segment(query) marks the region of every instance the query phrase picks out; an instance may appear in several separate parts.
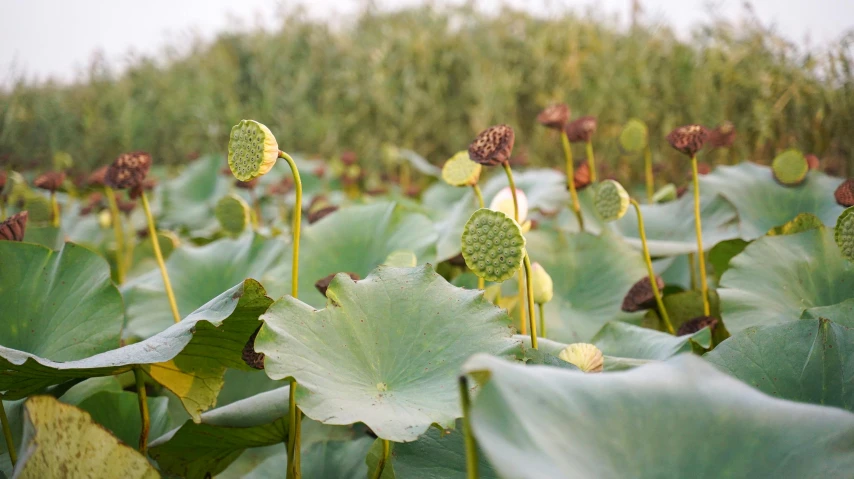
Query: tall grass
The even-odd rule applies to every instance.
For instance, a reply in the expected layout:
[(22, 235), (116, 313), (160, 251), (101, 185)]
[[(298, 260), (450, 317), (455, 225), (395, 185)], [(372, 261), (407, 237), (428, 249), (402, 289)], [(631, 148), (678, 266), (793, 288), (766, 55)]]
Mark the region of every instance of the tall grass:
[[(854, 148), (854, 81), (851, 49), (844, 43), (822, 53), (803, 52), (758, 27), (717, 22), (695, 31), (690, 42), (680, 41), (669, 29), (640, 23), (626, 30), (607, 17), (567, 14), (547, 20), (509, 9), (488, 16), (466, 7), (439, 9), (425, 7), (393, 12), (367, 12), (346, 27), (336, 29), (296, 14), (285, 17), (279, 31), (223, 34), (211, 42), (197, 41), (167, 62), (139, 58), (121, 76), (94, 62), (85, 81), (69, 86), (20, 82), (0, 97), (0, 159), (5, 164), (48, 163), (56, 151), (70, 152), (79, 168), (104, 164), (122, 151), (145, 148), (163, 163), (181, 163), (190, 152), (223, 152), (230, 126), (241, 118), (255, 118), (268, 125), (286, 150), (332, 155), (346, 149), (357, 151), (365, 161), (379, 164), (383, 142), (415, 149), (433, 161), (441, 161), (467, 145), (476, 132), (493, 123), (506, 122), (517, 128), (517, 151), (526, 151), (532, 163), (559, 165), (561, 157), (551, 132), (534, 124), (537, 111), (552, 101), (567, 101), (575, 114), (598, 115), (600, 128), (594, 140), (600, 160), (621, 172), (616, 138), (623, 123), (632, 116), (646, 120), (655, 143), (674, 126), (698, 121), (712, 126), (726, 119), (733, 121), (740, 135), (735, 149), (718, 161), (748, 158), (766, 162), (779, 149), (794, 146), (830, 159), (850, 158)], [(656, 143), (657, 155), (672, 155)]]

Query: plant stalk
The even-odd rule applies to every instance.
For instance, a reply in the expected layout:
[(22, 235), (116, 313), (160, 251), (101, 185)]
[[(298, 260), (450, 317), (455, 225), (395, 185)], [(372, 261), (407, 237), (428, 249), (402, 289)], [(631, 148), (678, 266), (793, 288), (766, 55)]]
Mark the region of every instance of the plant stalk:
[[(508, 161), (504, 161), (503, 166), (507, 177), (513, 201), (514, 209), (514, 220), (521, 226), (519, 215), (518, 202), (514, 178)], [(526, 334), (526, 322), (524, 308), (524, 292), (522, 288), (523, 280), (522, 273), (520, 270), (518, 282), (519, 286), (518, 291), (518, 305), (520, 320), (520, 334)]]
[(465, 447), (467, 479), (476, 479), (479, 477), (477, 451), (476, 444), (470, 422), (470, 414), (471, 402), (468, 388), (467, 379), (464, 375), (459, 377), (459, 386), (461, 398), (462, 416), (462, 423)]
[[(479, 207), (481, 209), (485, 208), (485, 205), (482, 193), (477, 183), (472, 185), (472, 187), (474, 192), (477, 198)], [(485, 280), (478, 276), (478, 289), (483, 290), (485, 289)]]
[(298, 295), (299, 252), (302, 204), (302, 185), (300, 175), (295, 161), (286, 152), (279, 150), (279, 157), (285, 159), (288, 163), (291, 169), (294, 179), (296, 199), (295, 200), (293, 224), (293, 250), (292, 273), (292, 291), (291, 295), (296, 299)]
[(651, 152), (649, 145), (646, 145), (644, 152), (644, 161), (645, 177), (647, 197), (647, 202), (652, 204), (655, 191)]
[(60, 225), (60, 213), (59, 206), (55, 191), (51, 191), (50, 198), (52, 213), (51, 221), (51, 225), (58, 228)]
[(121, 223), (120, 214), (113, 189), (105, 185), (104, 190), (107, 198), (113, 225), (114, 234), (116, 241), (116, 268), (118, 284), (123, 284), (126, 278), (125, 257), (125, 244), (122, 224)]
[(383, 453), (374, 475), (374, 479), (379, 479), (381, 478), (390, 455), (390, 441), (382, 439)]
[(291, 379), (289, 383), (289, 428), (287, 444), (287, 470), (286, 475), (287, 479), (292, 479), (294, 474), (294, 446), (295, 448), (297, 414), (295, 394), (296, 394), (296, 381)]
[(527, 324), (525, 314), (525, 298), (526, 296), (524, 287), (525, 283), (525, 279), (522, 268), (519, 269), (517, 282), (518, 282), (517, 302), (518, 306), (520, 327), (519, 334), (523, 335), (527, 334)]
[(542, 338), (546, 338), (546, 327), (544, 307), (544, 303), (538, 303), (539, 321), (539, 336)]
[(580, 231), (584, 232), (584, 224), (577, 193), (574, 182), (574, 166), (571, 148), (568, 138), (565, 131), (561, 131), (561, 136), (562, 144), (566, 161), (567, 179), (567, 185), (570, 192), (571, 200), (571, 205), (577, 219), (579, 225)]
[(704, 315), (709, 317), (710, 313), (710, 307), (706, 271), (704, 251), (702, 240), (702, 231), (700, 211), (700, 197), (698, 176), (698, 168), (696, 154), (691, 158), (692, 168), (692, 172), (694, 203), (694, 209), (697, 245), (697, 258), (699, 265), (700, 281), (703, 301)]
[(586, 141), (586, 153), (588, 160), (588, 164), (590, 171), (590, 178), (592, 183), (595, 183), (597, 180), (597, 173), (595, 163), (595, 159), (591, 140)]
[(675, 336), (675, 331), (669, 318), (658, 287), (648, 248), (642, 214), (639, 205), (636, 200), (631, 199), (631, 203), (634, 207), (637, 214), (639, 231), (643, 252), (644, 258), (647, 268), (648, 276), (658, 308), (661, 317), (669, 333)]
[(696, 255), (693, 253), (689, 253), (688, 258), (690, 277), (690, 287), (692, 291), (696, 291), (698, 289), (697, 280), (697, 275), (695, 263), (694, 259)]
[(5, 441), (10, 458), (12, 467), (16, 466), (17, 456), (13, 440), (11, 428), (9, 422), (2, 399), (0, 396), (0, 424), (1, 422)]
[(159, 240), (147, 196), (144, 189), (141, 194), (142, 203), (147, 220), (149, 229), (149, 234), (155, 255), (156, 260), (160, 269), (166, 292), (175, 323), (182, 321), (180, 315), (166, 267), (159, 244)]
[(142, 369), (137, 366), (134, 370), (134, 374), (136, 385), (138, 399), (141, 419), (141, 430), (139, 440), (139, 451), (145, 456), (147, 452), (147, 446), (150, 427), (150, 418), (147, 400), (144, 378)]
[(532, 270), (529, 255), (525, 252), (524, 261), (524, 265), (527, 282), (527, 301), (531, 341), (533, 349), (538, 349), (537, 332), (534, 309), (534, 303), (532, 283), (533, 280), (532, 275)]

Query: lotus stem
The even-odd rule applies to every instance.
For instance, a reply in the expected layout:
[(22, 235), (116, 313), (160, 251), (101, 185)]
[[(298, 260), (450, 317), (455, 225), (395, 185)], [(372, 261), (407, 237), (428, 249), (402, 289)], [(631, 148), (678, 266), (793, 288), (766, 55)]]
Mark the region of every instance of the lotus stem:
[(406, 194), (410, 188), (411, 182), (411, 175), (410, 166), (408, 161), (403, 160), (400, 165), (400, 186), (403, 193)]
[(294, 477), (294, 455), (296, 439), (297, 419), (296, 397), (295, 397), (297, 384), (295, 380), (291, 379), (289, 383), (289, 430), (287, 444), (287, 470), (286, 477), (290, 479)]
[(125, 250), (123, 228), (121, 223), (120, 214), (113, 189), (106, 185), (104, 188), (110, 211), (116, 243), (116, 252), (115, 259), (118, 284), (120, 285), (124, 283), (126, 276), (125, 259)]
[(383, 454), (380, 460), (374, 475), (374, 479), (380, 479), (382, 476), (385, 467), (388, 461), (390, 454), (390, 441), (383, 439), (382, 440)]
[(12, 467), (16, 466), (17, 456), (13, 440), (11, 429), (2, 399), (0, 396), (0, 424), (1, 422), (4, 436)]
[(690, 288), (693, 292), (698, 289), (697, 280), (697, 276), (695, 264), (695, 253), (689, 253), (688, 258), (690, 278)]
[(147, 401), (147, 397), (144, 378), (142, 369), (137, 366), (134, 370), (134, 375), (135, 379), (141, 419), (141, 428), (139, 440), (139, 451), (145, 456), (147, 452), (147, 446), (150, 427), (150, 416)]
[(645, 175), (647, 199), (647, 203), (652, 203), (655, 191), (651, 152), (649, 145), (646, 145), (644, 152), (644, 161)]
[(512, 172), (509, 162), (505, 161), (503, 164), (504, 169), (507, 176), (510, 189), (512, 196), (514, 208), (514, 220), (518, 223), (520, 222), (518, 204), (517, 196), (514, 178)]
[(546, 327), (545, 316), (544, 303), (538, 303), (539, 321), (539, 327), (540, 329), (539, 334), (541, 338), (546, 338)]
[(459, 377), (459, 386), (461, 398), (462, 420), (466, 459), (466, 463), (467, 479), (476, 479), (479, 477), (477, 451), (475, 439), (471, 428), (470, 417), (471, 399), (470, 401), (467, 379), (464, 375)]
[(595, 165), (595, 157), (593, 152), (592, 141), (588, 140), (586, 143), (586, 152), (590, 174), (590, 179), (594, 184), (597, 180), (597, 171)]
[(302, 203), (302, 185), (300, 175), (295, 161), (286, 152), (279, 150), (279, 157), (285, 159), (288, 163), (291, 169), (294, 179), (296, 199), (295, 198), (293, 225), (293, 253), (292, 276), (292, 291), (291, 295), (296, 299), (298, 295), (299, 252)]
[(253, 188), (249, 190), (250, 199), (252, 203), (252, 209), (250, 217), (252, 224), (253, 230), (257, 231), (259, 226), (261, 215), (260, 205), (258, 197), (256, 193)]
[(524, 287), (525, 283), (525, 279), (523, 271), (520, 269), (518, 273), (518, 285), (517, 302), (518, 306), (520, 327), (519, 332), (522, 335), (527, 334), (527, 325), (525, 315), (525, 306), (524, 304), (526, 295)]
[(702, 240), (702, 231), (700, 211), (700, 197), (698, 176), (698, 167), (696, 155), (691, 157), (694, 204), (694, 211), (696, 232), (697, 244), (697, 258), (699, 266), (700, 280), (703, 301), (704, 315), (709, 317), (710, 313), (710, 309), (704, 252)]
[(149, 236), (151, 240), (156, 260), (160, 269), (166, 292), (175, 323), (182, 321), (180, 315), (166, 267), (159, 244), (159, 240), (157, 234), (147, 195), (143, 190), (141, 196), (144, 211), (147, 219), (149, 230)]
[(60, 227), (60, 212), (58, 202), (55, 191), (51, 191), (50, 198), (52, 212), (51, 223), (52, 227)]
[(537, 336), (537, 332), (534, 309), (534, 301), (532, 283), (533, 280), (532, 275), (532, 270), (529, 255), (526, 253), (524, 257), (524, 265), (527, 282), (527, 301), (530, 331), (532, 347), (534, 349), (538, 349)]
[(2, 195), (0, 195), (0, 221), (2, 221), (6, 219), (7, 212), (6, 209), (6, 204), (2, 197)]
[[(471, 186), (477, 198), (479, 207), (481, 209), (485, 208), (485, 205), (482, 193), (477, 183), (476, 183)], [(485, 289), (485, 280), (478, 276), (478, 289), (483, 290)]]
[(297, 408), (295, 432), (293, 475), (294, 479), (301, 479), (301, 425), (303, 413)]
[(638, 226), (643, 252), (644, 260), (646, 264), (648, 274), (648, 278), (650, 282), (655, 300), (657, 304), (660, 315), (669, 333), (675, 336), (675, 331), (669, 318), (658, 287), (654, 270), (652, 264), (647, 242), (642, 214), (638, 202), (633, 199), (629, 200), (637, 212)]
[(571, 198), (571, 205), (577, 219), (579, 225), (580, 231), (584, 232), (584, 224), (577, 193), (574, 182), (574, 166), (571, 148), (568, 138), (564, 130), (561, 133), (561, 139), (566, 160), (567, 180), (567, 185), (569, 189)]

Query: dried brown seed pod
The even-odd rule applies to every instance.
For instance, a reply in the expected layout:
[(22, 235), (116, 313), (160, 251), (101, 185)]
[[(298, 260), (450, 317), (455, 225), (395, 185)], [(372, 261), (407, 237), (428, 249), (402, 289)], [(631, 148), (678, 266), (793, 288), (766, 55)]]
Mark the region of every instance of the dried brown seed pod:
[(691, 157), (695, 156), (698, 151), (702, 148), (707, 140), (709, 134), (707, 128), (698, 124), (692, 124), (679, 127), (670, 132), (666, 138), (669, 143), (673, 148), (682, 153)]
[(813, 154), (809, 154), (805, 156), (806, 162), (807, 160), (808, 168), (811, 170), (817, 170), (820, 166), (820, 162), (817, 156)]
[(724, 121), (721, 125), (710, 131), (707, 141), (707, 145), (711, 148), (727, 148), (733, 145), (736, 135), (736, 131), (731, 121)]
[(584, 116), (568, 123), (565, 127), (565, 131), (569, 140), (571, 143), (580, 142), (589, 142), (597, 128), (597, 118), (593, 116)]
[(709, 316), (701, 316), (692, 319), (682, 324), (678, 329), (676, 335), (681, 336), (695, 333), (707, 326), (713, 331), (718, 323), (719, 319)]
[(23, 211), (9, 217), (4, 221), (0, 223), (0, 240), (13, 241), (22, 241), (25, 233), (28, 216), (28, 211)]
[[(330, 284), (333, 279), (338, 273), (333, 273), (319, 280), (315, 284), (315, 286), (320, 293), (325, 296), (328, 288)], [(360, 276), (358, 274), (350, 272), (346, 273), (352, 280), (356, 281), (360, 280)]]
[[(624, 298), (621, 308), (623, 312), (633, 312), (650, 309), (656, 307), (656, 302), (651, 283), (647, 275), (632, 286)], [(665, 284), (663, 280), (660, 276), (656, 276), (656, 281), (659, 291), (663, 290)]]
[(120, 211), (125, 214), (128, 215), (134, 210), (137, 205), (137, 201), (124, 201), (117, 197), (117, 206)]
[(854, 178), (849, 178), (840, 184), (834, 193), (835, 200), (840, 205), (847, 208), (848, 207), (854, 206)]
[(251, 179), (247, 181), (242, 181), (235, 179), (235, 185), (237, 188), (249, 190), (254, 189), (257, 185), (260, 179), (260, 176)]
[(351, 151), (345, 151), (341, 153), (340, 160), (346, 165), (352, 165), (357, 162), (358, 158), (355, 152)]
[(544, 126), (548, 128), (554, 129), (559, 131), (563, 129), (568, 121), (570, 116), (570, 108), (564, 103), (549, 105), (539, 113), (537, 117), (537, 121)]
[(66, 176), (64, 172), (45, 172), (34, 179), (33, 185), (38, 188), (53, 192), (57, 191), (65, 180)]
[(132, 199), (136, 199), (140, 197), (143, 191), (150, 191), (154, 189), (157, 184), (157, 180), (153, 179), (144, 179), (142, 183), (138, 185), (131, 188), (129, 192), (129, 197)]
[(333, 213), (339, 209), (339, 207), (335, 205), (323, 207), (309, 213), (307, 217), (309, 224), (313, 224), (327, 216)]
[(90, 174), (87, 179), (87, 184), (90, 186), (99, 187), (103, 187), (105, 184), (106, 175), (109, 168), (109, 166), (102, 166), (97, 169)]
[(105, 176), (105, 184), (113, 188), (120, 189), (131, 189), (142, 185), (151, 167), (151, 157), (147, 152), (140, 151), (120, 155), (109, 167)]
[(468, 150), (470, 159), (485, 166), (492, 166), (501, 164), (508, 161), (512, 153), (515, 140), (515, 134), (513, 129), (509, 125), (502, 124), (490, 127), (480, 133), (470, 145)]
[(259, 326), (248, 339), (242, 350), (242, 359), (246, 365), (254, 369), (263, 370), (264, 368), (264, 360), (265, 356), (263, 353), (259, 353), (254, 350), (254, 343), (261, 326)]
[(580, 161), (575, 163), (574, 174), (573, 178), (574, 182), (575, 189), (579, 191), (583, 190), (591, 184), (591, 178), (589, 165), (587, 161)]

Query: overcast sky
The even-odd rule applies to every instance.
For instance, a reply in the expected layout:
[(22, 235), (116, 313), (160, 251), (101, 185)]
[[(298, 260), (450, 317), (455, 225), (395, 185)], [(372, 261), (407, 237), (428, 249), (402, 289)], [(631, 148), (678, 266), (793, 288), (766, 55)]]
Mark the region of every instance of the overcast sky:
[[(348, 18), (358, 11), (366, 0), (140, 0), (0, 0), (0, 84), (7, 82), (13, 71), (42, 79), (50, 75), (64, 80), (73, 79), (88, 63), (95, 51), (101, 51), (112, 64), (121, 66), (130, 51), (146, 54), (156, 53), (164, 44), (179, 42), (195, 31), (210, 39), (216, 32), (234, 27), (236, 18), (249, 25), (259, 24), (269, 28), (276, 26), (276, 11), (303, 4), (311, 16), (322, 18)], [(845, 31), (854, 28), (854, 0), (751, 0), (754, 10), (763, 23), (773, 25), (790, 39), (801, 44), (808, 35), (814, 46), (838, 40)], [(730, 18), (736, 18), (744, 13), (743, 0), (640, 0), (647, 17), (668, 22), (682, 32), (687, 32), (691, 26), (709, 19), (709, 11)], [(566, 7), (582, 9), (595, 5), (602, 11), (627, 17), (632, 0), (478, 0), (477, 5), (487, 8), (504, 3), (527, 8), (544, 15)], [(375, 0), (375, 4), (384, 7), (417, 4), (422, 0)], [(437, 0), (432, 3), (460, 3), (453, 0)]]

